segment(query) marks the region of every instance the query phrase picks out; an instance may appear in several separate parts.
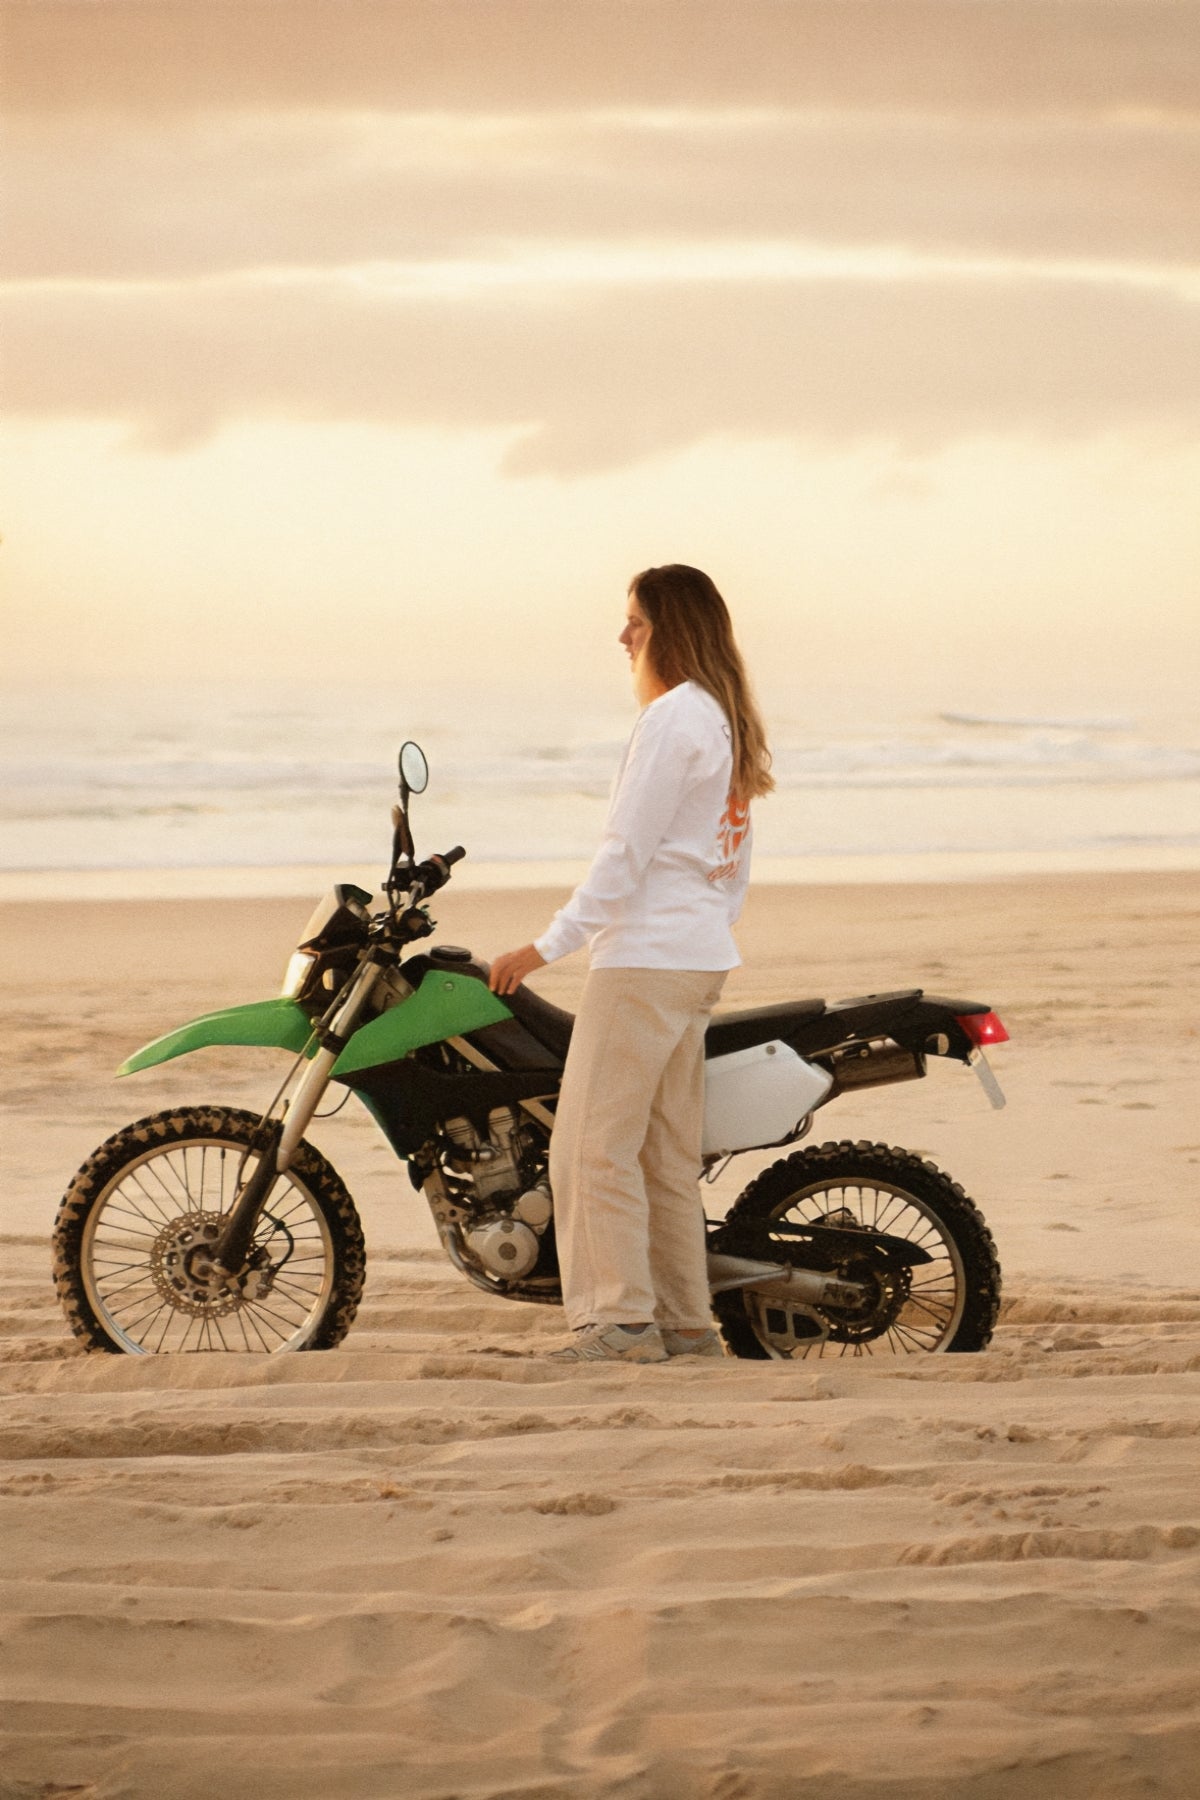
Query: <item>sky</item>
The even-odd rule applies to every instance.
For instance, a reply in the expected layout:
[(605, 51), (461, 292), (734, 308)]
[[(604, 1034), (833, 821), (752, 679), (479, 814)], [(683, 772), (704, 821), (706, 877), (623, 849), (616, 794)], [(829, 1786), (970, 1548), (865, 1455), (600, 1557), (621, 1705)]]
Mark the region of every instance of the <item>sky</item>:
[(615, 641), (630, 574), (655, 561), (699, 563), (724, 590), (764, 697), (896, 690), (918, 706), (1151, 705), (1194, 688), (1200, 633), (1200, 4), (1186, 0), (216, 0), (0, 0), (4, 158), (0, 546), (6, 677), (41, 684), (249, 680), (492, 689), (527, 709), (543, 695), (601, 697), (626, 679)]

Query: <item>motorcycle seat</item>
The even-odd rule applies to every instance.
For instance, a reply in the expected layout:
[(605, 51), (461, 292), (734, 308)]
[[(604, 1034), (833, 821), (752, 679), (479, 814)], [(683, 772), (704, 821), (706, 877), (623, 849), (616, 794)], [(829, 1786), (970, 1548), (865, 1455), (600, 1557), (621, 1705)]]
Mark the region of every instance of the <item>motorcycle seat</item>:
[(523, 985), (505, 997), (505, 1003), (518, 1021), (542, 1044), (546, 1046), (561, 1061), (565, 1060), (575, 1020), (574, 1014), (546, 1000)]
[[(705, 1034), (705, 1058), (719, 1056), (778, 1039), (787, 1039), (799, 1027), (820, 1017), (825, 1012), (825, 1002), (819, 998), (765, 1006), (727, 1014), (714, 1020)], [(523, 985), (505, 1001), (521, 1024), (561, 1059), (565, 1059), (574, 1023), (573, 1014), (545, 1000)]]
[(788, 1041), (799, 1028), (819, 1018), (826, 1012), (826, 1002), (821, 999), (808, 999), (768, 1005), (729, 1013), (716, 1017), (709, 1026), (705, 1038), (705, 1059), (725, 1055), (776, 1040)]

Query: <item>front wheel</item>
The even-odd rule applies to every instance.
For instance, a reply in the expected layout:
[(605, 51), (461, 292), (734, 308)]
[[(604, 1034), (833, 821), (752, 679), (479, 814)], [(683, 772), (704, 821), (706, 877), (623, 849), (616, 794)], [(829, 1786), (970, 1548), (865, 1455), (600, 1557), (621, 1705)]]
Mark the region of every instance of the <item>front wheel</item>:
[[(810, 1147), (767, 1168), (741, 1193), (712, 1245), (780, 1261), (789, 1261), (789, 1238), (770, 1231), (773, 1221), (834, 1227), (839, 1233), (839, 1261), (827, 1271), (867, 1289), (867, 1298), (853, 1313), (792, 1305), (772, 1295), (741, 1288), (716, 1295), (713, 1303), (721, 1333), (732, 1354), (749, 1359), (879, 1355), (980, 1350), (989, 1342), (999, 1308), (1000, 1270), (993, 1239), (977, 1207), (947, 1175), (915, 1154), (879, 1144), (841, 1142)], [(855, 1230), (903, 1238), (926, 1252), (929, 1259), (906, 1269), (899, 1260), (853, 1252)]]
[(255, 1165), (262, 1122), (253, 1114), (228, 1107), (170, 1109), (130, 1125), (103, 1143), (76, 1174), (60, 1206), (53, 1238), (55, 1284), (73, 1331), (89, 1348), (119, 1353), (313, 1350), (336, 1346), (356, 1316), (365, 1276), (365, 1245), (353, 1201), (334, 1169), (311, 1145), (302, 1142), (287, 1173), (279, 1177), (257, 1227), (246, 1269), (232, 1286), (210, 1273), (209, 1253), (238, 1190)]

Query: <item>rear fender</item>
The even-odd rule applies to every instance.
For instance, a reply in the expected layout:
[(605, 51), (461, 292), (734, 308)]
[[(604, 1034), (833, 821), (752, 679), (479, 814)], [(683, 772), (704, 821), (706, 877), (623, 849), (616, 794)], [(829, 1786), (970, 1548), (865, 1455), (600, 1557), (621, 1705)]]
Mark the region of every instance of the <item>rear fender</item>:
[(960, 1018), (972, 1015), (986, 1015), (992, 1010), (988, 1003), (927, 994), (921, 994), (919, 1003), (891, 1034), (900, 1042), (915, 1050), (921, 1049), (968, 1064), (972, 1062), (977, 1052), (976, 1044), (958, 1022)]
[[(970, 1062), (975, 1046), (956, 1020), (965, 1015), (988, 1013), (988, 1003), (948, 998), (913, 989), (832, 1002), (822, 1016), (803, 1023), (785, 1039), (802, 1057), (831, 1054), (875, 1041), (891, 1040), (919, 1058), (928, 1053)], [(889, 1075), (881, 1067), (859, 1085), (905, 1078), (898, 1067)], [(911, 1070), (913, 1074), (923, 1073), (923, 1067)]]
[(313, 1024), (295, 999), (276, 998), (223, 1009), (200, 1017), (153, 1041), (129, 1057), (117, 1071), (118, 1077), (133, 1074), (204, 1047), (220, 1044), (231, 1044), (278, 1048), (297, 1054), (304, 1052), (313, 1036)]

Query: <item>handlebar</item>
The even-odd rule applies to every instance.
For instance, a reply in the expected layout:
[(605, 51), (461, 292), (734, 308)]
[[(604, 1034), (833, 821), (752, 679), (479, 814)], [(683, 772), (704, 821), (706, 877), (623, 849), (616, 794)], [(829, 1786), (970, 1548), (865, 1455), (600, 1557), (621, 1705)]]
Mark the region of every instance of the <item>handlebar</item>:
[(433, 855), (417, 867), (416, 873), (427, 896), (435, 892), (448, 882), (452, 865), (461, 860), (467, 854), (463, 846), (456, 846), (447, 852)]
[(466, 856), (466, 850), (461, 846), (456, 846), (446, 852), (436, 853), (404, 874), (402, 881), (397, 879), (398, 871), (395, 865), (386, 889), (394, 900), (398, 889), (407, 889), (411, 900), (428, 898), (449, 882), (452, 866)]

